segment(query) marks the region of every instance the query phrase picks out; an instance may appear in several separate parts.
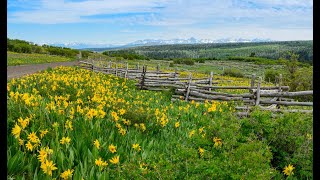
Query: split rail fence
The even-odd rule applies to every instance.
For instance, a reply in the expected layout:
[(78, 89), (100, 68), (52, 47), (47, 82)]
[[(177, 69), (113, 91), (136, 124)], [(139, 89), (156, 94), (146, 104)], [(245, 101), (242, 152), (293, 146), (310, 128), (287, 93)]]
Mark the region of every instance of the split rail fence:
[[(289, 92), (289, 86), (282, 86), (282, 75), (280, 75), (278, 85), (276, 86), (271, 86), (267, 87), (261, 86), (261, 77), (252, 76), (250, 86), (216, 86), (220, 83), (214, 80), (214, 75), (211, 71), (209, 78), (192, 78), (192, 74), (190, 73), (188, 78), (179, 77), (179, 72), (164, 72), (160, 71), (160, 66), (158, 65), (155, 71), (147, 71), (147, 66), (143, 66), (141, 70), (138, 64), (135, 69), (129, 69), (128, 63), (122, 64), (120, 69), (120, 64), (116, 63), (114, 68), (114, 63), (110, 61), (106, 67), (97, 67), (92, 63), (80, 61), (80, 67), (94, 71), (109, 74), (113, 74), (120, 77), (139, 80), (136, 86), (143, 90), (167, 91), (170, 90), (174, 91), (174, 95), (172, 97), (172, 101), (182, 100), (189, 101), (204, 101), (208, 100), (223, 101), (230, 101), (243, 102), (241, 106), (236, 107), (236, 109), (243, 112), (238, 112), (238, 115), (243, 116), (247, 116), (252, 108), (255, 106), (259, 106), (261, 110), (267, 110), (275, 112), (297, 112), (312, 113), (314, 110), (290, 109), (284, 110), (279, 108), (282, 106), (313, 106), (313, 102), (298, 102), (291, 98), (302, 96), (313, 96), (313, 90), (293, 92)], [(248, 90), (248, 93), (238, 94), (232, 94), (218, 91), (222, 89)]]

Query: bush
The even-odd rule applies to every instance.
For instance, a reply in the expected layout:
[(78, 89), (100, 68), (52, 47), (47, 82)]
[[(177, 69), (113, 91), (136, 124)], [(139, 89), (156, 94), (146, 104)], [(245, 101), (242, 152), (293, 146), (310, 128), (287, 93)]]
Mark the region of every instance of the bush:
[(223, 73), (224, 76), (239, 77), (244, 77), (244, 75), (240, 70), (233, 68), (228, 68), (230, 69), (225, 69)]
[(174, 64), (183, 64), (190, 65), (194, 65), (195, 61), (194, 63), (194, 60), (190, 59), (175, 59), (174, 62)]
[(170, 63), (169, 66), (170, 67), (174, 67), (174, 63)]
[(205, 59), (196, 59), (196, 62), (201, 63), (205, 63)]
[(271, 69), (267, 69), (265, 72), (265, 81), (272, 82), (272, 83), (276, 83), (276, 79), (278, 78), (280, 73), (278, 71)]

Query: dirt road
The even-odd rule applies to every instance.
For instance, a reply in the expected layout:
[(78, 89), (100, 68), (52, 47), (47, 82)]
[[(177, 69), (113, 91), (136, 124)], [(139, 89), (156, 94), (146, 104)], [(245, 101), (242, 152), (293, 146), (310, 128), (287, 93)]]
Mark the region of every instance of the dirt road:
[(35, 73), (39, 71), (47, 69), (48, 67), (55, 68), (53, 67), (64, 66), (71, 66), (78, 65), (78, 61), (73, 61), (71, 62), (57, 62), (53, 63), (37, 64), (27, 65), (11, 66), (7, 66), (7, 80), (14, 78), (17, 78), (26, 75)]

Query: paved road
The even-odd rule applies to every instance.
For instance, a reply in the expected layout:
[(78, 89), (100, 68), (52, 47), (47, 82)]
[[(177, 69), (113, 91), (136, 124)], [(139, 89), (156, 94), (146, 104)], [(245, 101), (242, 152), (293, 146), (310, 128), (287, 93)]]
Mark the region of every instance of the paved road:
[(48, 67), (55, 68), (53, 67), (64, 66), (71, 66), (78, 65), (78, 61), (73, 61), (71, 62), (59, 62), (40, 64), (23, 65), (15, 66), (7, 66), (7, 80), (14, 78), (17, 78), (26, 75), (31, 74), (47, 69)]

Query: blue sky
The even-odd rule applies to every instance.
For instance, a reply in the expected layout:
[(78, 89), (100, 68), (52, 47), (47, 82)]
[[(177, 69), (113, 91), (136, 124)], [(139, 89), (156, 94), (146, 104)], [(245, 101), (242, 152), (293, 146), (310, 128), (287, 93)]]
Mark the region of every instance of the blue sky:
[(8, 0), (7, 14), (8, 26), (8, 37), (21, 39), (31, 41), (37, 43), (53, 43), (60, 42), (64, 43), (73, 42), (92, 43), (125, 44), (138, 40), (149, 39), (166, 39), (181, 38), (186, 39), (192, 37), (199, 39), (244, 38), (252, 39), (257, 38), (277, 40), (313, 40), (313, 0), (307, 0), (218, 0)]

